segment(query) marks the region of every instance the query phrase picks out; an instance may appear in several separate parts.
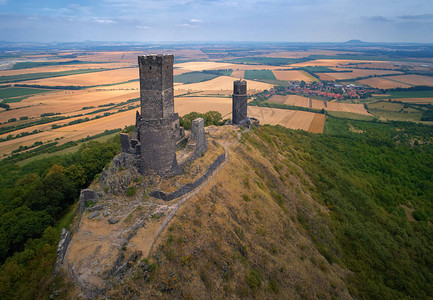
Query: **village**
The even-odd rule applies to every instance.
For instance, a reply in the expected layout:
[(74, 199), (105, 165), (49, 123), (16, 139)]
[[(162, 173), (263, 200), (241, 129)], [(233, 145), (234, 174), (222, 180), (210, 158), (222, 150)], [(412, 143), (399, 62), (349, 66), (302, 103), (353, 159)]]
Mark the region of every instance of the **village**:
[(319, 82), (291, 81), (288, 86), (275, 86), (275, 87), (257, 94), (256, 97), (260, 97), (269, 98), (275, 95), (284, 95), (293, 94), (308, 97), (314, 97), (323, 100), (336, 100), (359, 99), (365, 99), (370, 97), (374, 94), (384, 94), (385, 92), (381, 89), (374, 88), (364, 85), (359, 85), (338, 83), (325, 81)]

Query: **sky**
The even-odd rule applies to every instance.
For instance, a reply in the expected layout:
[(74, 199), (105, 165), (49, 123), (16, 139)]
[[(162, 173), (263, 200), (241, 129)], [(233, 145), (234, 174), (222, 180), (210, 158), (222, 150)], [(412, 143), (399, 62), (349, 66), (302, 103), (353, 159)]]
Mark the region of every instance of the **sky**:
[(343, 42), (348, 40), (357, 39), (368, 42), (410, 42), (433, 43), (433, 0), (427, 0), (75, 0), (0, 0), (0, 40), (18, 42), (77, 42), (89, 40), (96, 41), (126, 41), (143, 42), (176, 41), (270, 41), (293, 42)]

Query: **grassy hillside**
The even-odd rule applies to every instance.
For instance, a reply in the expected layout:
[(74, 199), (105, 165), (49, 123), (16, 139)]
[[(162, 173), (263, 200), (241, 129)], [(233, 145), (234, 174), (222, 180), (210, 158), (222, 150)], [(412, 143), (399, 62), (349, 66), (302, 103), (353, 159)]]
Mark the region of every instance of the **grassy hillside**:
[(433, 172), (432, 127), (406, 123), (382, 124), (352, 120), (330, 119), (327, 125), (327, 135), (318, 135), (271, 126), (265, 126), (243, 135), (241, 142), (230, 151), (230, 161), (208, 186), (184, 205), (161, 238), (150, 260), (144, 260), (131, 278), (112, 292), (112, 296), (138, 295), (142, 297), (227, 298), (289, 299), (302, 298), (347, 298), (352, 297), (366, 299), (424, 299), (433, 294), (432, 224), (433, 210), (433, 186), (431, 182)]
[[(115, 298), (171, 299), (175, 298), (196, 299), (216, 298), (297, 299), (303, 298), (348, 299), (352, 297), (362, 299), (426, 299), (433, 294), (433, 230), (431, 222), (433, 215), (433, 186), (431, 182), (433, 175), (433, 128), (428, 126), (404, 122), (380, 123), (335, 118), (329, 117), (324, 135), (320, 135), (273, 126), (264, 126), (243, 134), (240, 142), (228, 149), (229, 161), (205, 187), (182, 206), (158, 240), (150, 257), (133, 266), (133, 272), (122, 281), (115, 280), (107, 296)], [(55, 245), (61, 223), (68, 223), (71, 217), (67, 214), (61, 221), (51, 223), (58, 229), (42, 229), (36, 234), (0, 267), (0, 295), (5, 299), (17, 297), (44, 298), (49, 291), (51, 266), (55, 258)], [(17, 215), (27, 213), (25, 206), (17, 209), (22, 203), (21, 198), (32, 198), (23, 180), (16, 184), (17, 191), (7, 190), (24, 170), (43, 183), (50, 178), (52, 170), (62, 173), (62, 167), (70, 168), (71, 163), (83, 165), (84, 170), (91, 168), (94, 158), (83, 147), (80, 161), (70, 156), (32, 163), (24, 168), (15, 168), (13, 175), (3, 176), (3, 193), (15, 200), (1, 203), (3, 228), (6, 234), (6, 225), (13, 224), (9, 208)], [(222, 143), (235, 139), (235, 133), (228, 127), (221, 127), (220, 131), (213, 131), (212, 137), (219, 135)], [(66, 292), (74, 288), (67, 286)], [(52, 163), (59, 165), (53, 169)]]

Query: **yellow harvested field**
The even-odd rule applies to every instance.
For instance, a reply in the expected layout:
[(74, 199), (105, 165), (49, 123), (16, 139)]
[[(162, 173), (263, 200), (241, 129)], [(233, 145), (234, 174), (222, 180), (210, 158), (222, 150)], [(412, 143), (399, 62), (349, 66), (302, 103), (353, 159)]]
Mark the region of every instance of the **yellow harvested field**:
[(406, 88), (410, 87), (410, 85), (400, 82), (392, 81), (384, 77), (377, 77), (373, 78), (365, 79), (358, 81), (358, 82), (362, 84), (370, 86), (376, 88), (386, 89), (393, 88), (401, 87)]
[[(207, 81), (196, 83), (179, 85), (174, 87), (175, 90), (189, 90), (198, 91), (211, 90), (215, 91), (220, 90), (233, 90), (233, 83), (236, 79), (232, 77), (226, 76), (221, 76)], [(270, 89), (275, 85), (249, 80), (245, 80), (247, 81), (247, 87), (250, 94), (253, 91), (260, 91)]]
[(341, 111), (355, 113), (363, 115), (370, 115), (367, 111), (362, 104), (353, 104), (334, 102), (318, 100), (296, 95), (286, 95), (288, 96), (275, 95), (270, 98), (269, 102), (294, 106), (316, 109), (324, 109), (330, 111)]
[(173, 69), (173, 74), (174, 76), (179, 75), (190, 72), (191, 71), (184, 69), (177, 68)]
[(405, 83), (409, 85), (422, 85), (433, 86), (433, 77), (429, 76), (416, 75), (412, 74), (413, 75), (402, 75), (389, 77), (385, 77), (385, 78)]
[(101, 133), (108, 129), (124, 128), (126, 126), (133, 125), (135, 121), (135, 110), (122, 112), (95, 120), (90, 121), (53, 130), (47, 131), (0, 143), (0, 155), (7, 154), (21, 146), (29, 146), (38, 141), (46, 142), (49, 141), (53, 141), (57, 138), (65, 137), (58, 142), (63, 143), (76, 140)]
[(244, 75), (245, 71), (243, 70), (236, 70), (232, 72), (231, 77), (238, 78), (236, 79), (240, 78), (244, 78)]
[(179, 63), (174, 65), (175, 68), (179, 70), (184, 70), (188, 72), (197, 71), (209, 70), (226, 69), (231, 69), (235, 71), (256, 70), (269, 70), (290, 69), (290, 67), (273, 66), (265, 65), (257, 65), (237, 64), (227, 63), (215, 62), (201, 61), (199, 62), (193, 62)]
[(324, 114), (315, 114), (314, 118), (311, 123), (309, 128), (308, 131), (314, 133), (323, 133), (325, 123), (325, 119), (326, 119)]
[(126, 68), (116, 70), (104, 71), (92, 73), (82, 74), (66, 76), (36, 80), (27, 81), (21, 82), (27, 84), (33, 84), (51, 86), (91, 86), (104, 84), (108, 84), (119, 83), (131, 80), (136, 80), (139, 76), (138, 68)]
[(374, 62), (362, 60), (357, 60), (337, 59), (320, 59), (316, 60), (304, 62), (303, 62), (290, 65), (293, 67), (314, 66), (320, 66), (331, 67), (348, 65), (350, 63), (351, 65), (356, 64), (377, 63), (383, 63), (388, 64), (391, 62), (387, 61), (374, 61)]
[(204, 113), (211, 110), (220, 112), (222, 115), (224, 117), (232, 113), (232, 98), (204, 97), (179, 97), (174, 99), (175, 112), (179, 113), (180, 116), (182, 116), (193, 111), (201, 113)]
[(291, 69), (291, 67), (276, 66), (264, 65), (257, 65), (237, 64), (231, 64), (228, 68), (236, 71), (239, 70), (244, 70), (242, 71), (249, 70), (274, 70)]
[(273, 71), (273, 72), (277, 80), (295, 81), (299, 81), (312, 82), (311, 77), (306, 75), (305, 72), (297, 70), (278, 71), (274, 70)]
[(98, 69), (102, 68), (106, 69), (130, 67), (130, 64), (106, 63), (108, 64), (93, 64), (88, 64), (67, 65), (61, 66), (51, 66), (32, 68), (23, 69), (15, 70), (6, 70), (0, 71), (0, 76), (8, 76), (24, 74), (38, 73), (57, 72), (74, 70), (85, 69)]
[[(320, 119), (315, 119), (315, 113), (308, 112), (302, 111), (295, 111), (283, 109), (270, 108), (260, 107), (252, 106), (254, 107), (248, 107), (248, 116), (256, 118), (260, 121), (261, 124), (280, 125), (288, 128), (295, 129), (301, 129), (307, 131), (309, 131), (311, 125), (314, 119), (314, 127), (313, 129), (317, 132), (320, 126)], [(324, 117), (323, 120), (324, 123)]]
[(379, 75), (398, 74), (402, 74), (402, 72), (387, 70), (378, 70), (358, 69), (333, 68), (338, 71), (348, 71), (350, 72), (334, 73), (322, 73), (334, 79), (335, 80), (342, 80), (355, 78), (360, 77), (364, 77), (372, 75)]
[(130, 82), (113, 85), (90, 88), (87, 90), (96, 90), (101, 91), (106, 90), (104, 91), (123, 90), (138, 90), (140, 89), (140, 85), (139, 81), (132, 81), (134, 82)]
[(317, 73), (317, 74), (323, 82), (324, 81), (333, 81), (335, 80), (334, 77), (331, 76), (325, 73)]
[[(79, 111), (83, 107), (104, 105), (110, 103), (117, 103), (122, 102), (139, 97), (139, 91), (123, 90), (112, 90), (108, 91), (104, 90), (99, 91), (95, 89), (88, 90), (68, 91), (62, 91), (38, 94), (28, 98), (18, 103), (11, 103), (12, 110), (0, 112), (0, 122), (4, 122), (12, 118), (17, 118), (24, 116), (31, 118), (34, 117), (38, 117), (44, 113), (60, 113), (64, 115)], [(88, 112), (92, 110), (87, 110), (84, 112)]]
[(187, 62), (185, 63), (179, 63), (174, 65), (174, 67), (181, 69), (186, 70), (189, 72), (195, 71), (199, 71), (217, 69), (230, 69), (230, 63), (209, 62)]

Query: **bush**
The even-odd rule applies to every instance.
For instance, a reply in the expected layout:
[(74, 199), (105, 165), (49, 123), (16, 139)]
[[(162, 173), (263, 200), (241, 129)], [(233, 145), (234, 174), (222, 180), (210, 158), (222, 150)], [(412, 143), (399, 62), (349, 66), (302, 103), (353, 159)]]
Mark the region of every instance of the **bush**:
[(132, 186), (128, 187), (126, 194), (128, 196), (134, 196), (136, 194), (137, 190), (135, 186)]
[(256, 289), (259, 287), (260, 287), (262, 279), (258, 271), (254, 269), (251, 269), (249, 273), (249, 274), (246, 275), (246, 281), (248, 285), (251, 289)]

